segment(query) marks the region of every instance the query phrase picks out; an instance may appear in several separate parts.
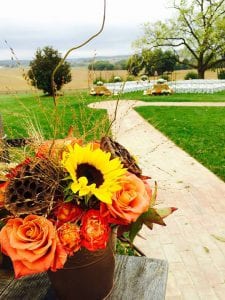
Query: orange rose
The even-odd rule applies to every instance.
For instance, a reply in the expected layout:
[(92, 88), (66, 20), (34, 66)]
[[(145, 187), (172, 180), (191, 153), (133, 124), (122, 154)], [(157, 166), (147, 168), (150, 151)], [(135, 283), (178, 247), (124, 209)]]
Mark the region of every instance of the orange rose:
[(56, 230), (51, 222), (42, 216), (30, 215), (23, 219), (19, 218), (10, 219), (0, 232), (0, 243), (2, 252), (10, 257), (13, 263), (16, 278), (23, 276), (46, 271), (50, 268), (53, 272), (63, 267), (67, 257), (66, 253), (59, 242)]
[(81, 245), (86, 248), (90, 251), (93, 251), (106, 248), (107, 243), (109, 239), (110, 228), (105, 218), (101, 217), (100, 212), (100, 211), (92, 209), (90, 209), (82, 218), (81, 234), (82, 238)]
[(54, 213), (57, 218), (57, 227), (60, 227), (63, 223), (70, 222), (74, 222), (78, 220), (81, 216), (83, 213), (82, 209), (70, 202), (68, 203), (62, 203), (58, 205), (54, 212)]
[(73, 255), (74, 253), (75, 252), (79, 250), (81, 246), (80, 229), (78, 225), (70, 223), (65, 223), (57, 230), (59, 238), (59, 239), (63, 247), (69, 255)]
[(112, 203), (111, 205), (107, 204), (107, 207), (111, 215), (111, 220), (114, 219), (114, 222), (120, 224), (128, 224), (132, 222), (135, 222), (140, 215), (148, 210), (150, 202), (151, 194), (151, 190), (147, 182), (143, 181), (135, 175), (130, 173), (128, 173), (121, 179), (122, 183), (122, 189), (114, 194)]

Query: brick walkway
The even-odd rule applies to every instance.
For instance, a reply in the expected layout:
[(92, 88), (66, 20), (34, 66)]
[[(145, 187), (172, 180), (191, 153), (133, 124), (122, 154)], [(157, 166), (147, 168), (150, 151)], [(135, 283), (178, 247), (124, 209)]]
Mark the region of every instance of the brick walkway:
[[(155, 225), (152, 231), (145, 227), (141, 232), (141, 237), (136, 238), (135, 243), (146, 255), (153, 258), (166, 259), (169, 263), (169, 270), (166, 299), (184, 299), (191, 300), (200, 299), (221, 300), (225, 299), (225, 183), (178, 147), (136, 113), (132, 108), (141, 105), (158, 105), (213, 106), (225, 106), (225, 103), (175, 103), (167, 104), (160, 102), (156, 104), (137, 101), (120, 101), (118, 108), (116, 121), (111, 128), (117, 140), (128, 149), (137, 157), (144, 174), (149, 175), (158, 182), (159, 189), (158, 202), (160, 206), (174, 206), (179, 208), (174, 214), (166, 219), (167, 227)], [(116, 106), (116, 102), (108, 101), (109, 102), (93, 103), (92, 107), (108, 109), (109, 117), (113, 118)]]

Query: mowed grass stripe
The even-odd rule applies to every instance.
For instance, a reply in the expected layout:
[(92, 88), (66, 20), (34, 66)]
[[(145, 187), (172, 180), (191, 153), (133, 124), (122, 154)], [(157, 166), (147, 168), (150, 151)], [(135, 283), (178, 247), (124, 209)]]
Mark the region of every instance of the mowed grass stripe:
[(137, 92), (132, 92), (123, 94), (121, 97), (123, 99), (135, 100), (139, 100), (149, 102), (225, 102), (225, 91), (215, 93), (211, 94), (203, 93), (196, 94), (189, 93), (185, 94), (181, 93), (175, 93), (171, 95), (165, 96), (167, 95), (153, 96), (147, 95), (143, 95), (143, 91), (135, 91)]
[(225, 181), (225, 107), (140, 107), (136, 109), (146, 120), (163, 133), (184, 150)]

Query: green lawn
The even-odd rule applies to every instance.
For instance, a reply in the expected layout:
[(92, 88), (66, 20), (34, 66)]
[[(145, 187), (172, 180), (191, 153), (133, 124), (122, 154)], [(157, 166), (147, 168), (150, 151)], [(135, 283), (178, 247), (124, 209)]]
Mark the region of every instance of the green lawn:
[(150, 102), (225, 102), (225, 91), (219, 92), (212, 94), (180, 94), (176, 93), (168, 96), (163, 95), (161, 96), (149, 96), (143, 95), (143, 91), (135, 91), (137, 92), (132, 92), (123, 94), (121, 97), (122, 99), (139, 100)]
[(225, 107), (140, 107), (135, 109), (147, 120), (167, 136), (179, 146), (225, 181)]
[[(64, 137), (66, 134), (70, 125), (75, 126), (75, 136), (82, 137), (87, 140), (96, 139), (105, 134), (109, 124), (106, 111), (102, 110), (94, 110), (87, 108), (86, 104), (96, 101), (100, 101), (116, 99), (116, 97), (95, 97), (89, 96), (87, 91), (67, 94), (59, 98), (59, 103), (56, 112), (53, 102), (52, 97), (46, 97), (35, 95), (23, 94), (13, 95), (0, 95), (0, 113), (3, 118), (5, 131), (9, 139), (10, 138), (28, 137), (33, 125), (42, 132), (45, 138), (60, 137)], [(210, 169), (225, 181), (225, 107), (159, 107), (141, 107), (136, 109), (157, 128), (163, 132), (182, 148)], [(122, 99), (132, 99), (150, 101), (204, 101), (206, 102), (225, 101), (225, 92), (213, 94), (176, 94), (169, 96), (158, 96), (154, 97), (146, 96), (142, 96), (142, 92), (135, 92), (122, 95)]]
[(56, 110), (53, 103), (52, 97), (47, 97), (36, 95), (23, 94), (13, 95), (0, 95), (0, 113), (3, 118), (5, 132), (9, 138), (27, 137), (32, 129), (33, 124), (36, 129), (40, 130), (45, 138), (63, 137), (67, 134), (69, 126), (73, 125), (75, 129), (75, 134), (89, 140), (95, 138), (97, 138), (105, 132), (109, 124), (106, 112), (107, 111), (88, 109), (87, 104), (104, 98), (90, 96), (85, 92), (78, 92), (80, 93), (66, 95), (59, 98), (59, 103)]

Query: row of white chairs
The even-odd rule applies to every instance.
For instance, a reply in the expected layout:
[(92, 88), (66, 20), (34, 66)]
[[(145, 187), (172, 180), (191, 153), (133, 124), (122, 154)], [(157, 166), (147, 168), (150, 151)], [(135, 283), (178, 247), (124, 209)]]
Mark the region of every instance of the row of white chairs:
[[(177, 93), (212, 93), (225, 90), (225, 80), (207, 80), (198, 79), (194, 80), (182, 80), (178, 81), (168, 82), (168, 85)], [(157, 82), (155, 81), (150, 81), (152, 82), (144, 81), (128, 81), (126, 82), (108, 83), (107, 82), (106, 87), (114, 93), (121, 93), (137, 91), (142, 90), (146, 90), (152, 87)]]

